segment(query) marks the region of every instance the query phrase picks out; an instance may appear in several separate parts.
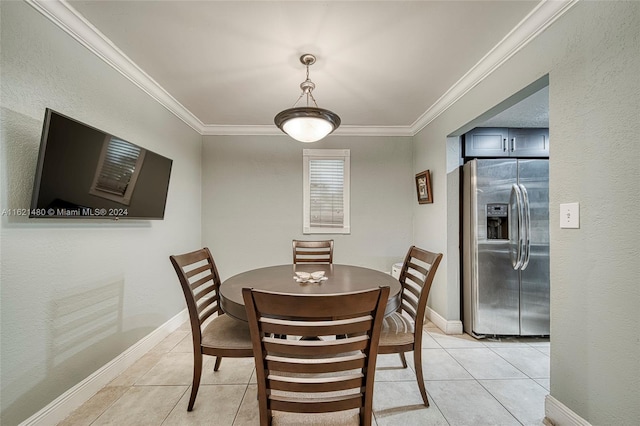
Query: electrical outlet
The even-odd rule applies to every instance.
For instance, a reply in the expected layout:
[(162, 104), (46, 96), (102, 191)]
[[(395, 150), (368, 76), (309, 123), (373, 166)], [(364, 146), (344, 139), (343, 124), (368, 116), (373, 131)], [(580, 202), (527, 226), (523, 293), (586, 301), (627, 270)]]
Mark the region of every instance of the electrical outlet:
[(580, 228), (579, 211), (579, 203), (566, 203), (564, 204), (560, 204), (560, 228), (565, 228), (576, 229)]

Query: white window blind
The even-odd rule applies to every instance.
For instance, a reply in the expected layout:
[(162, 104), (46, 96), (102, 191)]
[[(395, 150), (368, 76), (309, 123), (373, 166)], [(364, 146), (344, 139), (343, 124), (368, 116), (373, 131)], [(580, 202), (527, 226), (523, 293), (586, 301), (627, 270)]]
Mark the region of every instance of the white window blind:
[(105, 141), (90, 193), (114, 201), (128, 205), (143, 162), (146, 151), (126, 141), (117, 138), (109, 135)]
[(304, 184), (304, 233), (349, 233), (349, 166), (350, 154), (349, 150), (304, 150), (303, 154), (304, 162), (303, 170), (305, 175)]
[(312, 227), (342, 227), (344, 223), (344, 198), (343, 194), (344, 188), (344, 160), (340, 159), (335, 160), (331, 159), (323, 160), (310, 160), (309, 165), (310, 195), (310, 223)]
[(137, 161), (140, 155), (140, 148), (121, 140), (111, 137), (96, 185), (96, 189), (118, 195), (124, 196), (128, 185), (135, 170)]

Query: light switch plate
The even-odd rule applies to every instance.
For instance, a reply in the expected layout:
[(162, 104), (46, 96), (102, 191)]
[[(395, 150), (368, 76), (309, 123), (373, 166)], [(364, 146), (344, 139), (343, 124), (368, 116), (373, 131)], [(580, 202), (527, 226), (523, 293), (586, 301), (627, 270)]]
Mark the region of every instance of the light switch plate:
[(579, 211), (579, 203), (565, 203), (560, 205), (560, 228), (565, 228), (576, 229), (580, 228)]

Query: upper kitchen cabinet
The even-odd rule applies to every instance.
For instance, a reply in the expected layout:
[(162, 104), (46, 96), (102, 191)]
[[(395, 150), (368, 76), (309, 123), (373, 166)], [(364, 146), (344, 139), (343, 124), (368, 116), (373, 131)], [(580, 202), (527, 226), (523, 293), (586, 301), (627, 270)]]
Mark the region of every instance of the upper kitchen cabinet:
[(475, 128), (464, 135), (465, 158), (486, 157), (526, 157), (549, 158), (549, 128)]
[(510, 156), (521, 157), (549, 157), (549, 128), (518, 128), (516, 129), (509, 129), (509, 144)]

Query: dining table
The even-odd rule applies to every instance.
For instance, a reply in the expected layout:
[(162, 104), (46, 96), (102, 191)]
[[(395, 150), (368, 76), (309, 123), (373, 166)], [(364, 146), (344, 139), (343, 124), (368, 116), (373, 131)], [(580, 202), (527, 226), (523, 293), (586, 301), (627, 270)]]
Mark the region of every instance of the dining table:
[[(242, 321), (247, 321), (246, 313), (242, 293), (242, 288), (250, 288), (282, 293), (297, 294), (335, 294), (362, 291), (388, 285), (390, 289), (389, 297), (385, 311), (385, 316), (392, 314), (399, 308), (401, 301), (401, 286), (398, 280), (388, 273), (364, 267), (338, 264), (287, 264), (259, 268), (247, 271), (233, 276), (227, 279), (221, 284), (219, 292), (221, 309), (232, 317)], [(296, 273), (309, 273), (323, 271), (323, 279), (301, 282)]]

